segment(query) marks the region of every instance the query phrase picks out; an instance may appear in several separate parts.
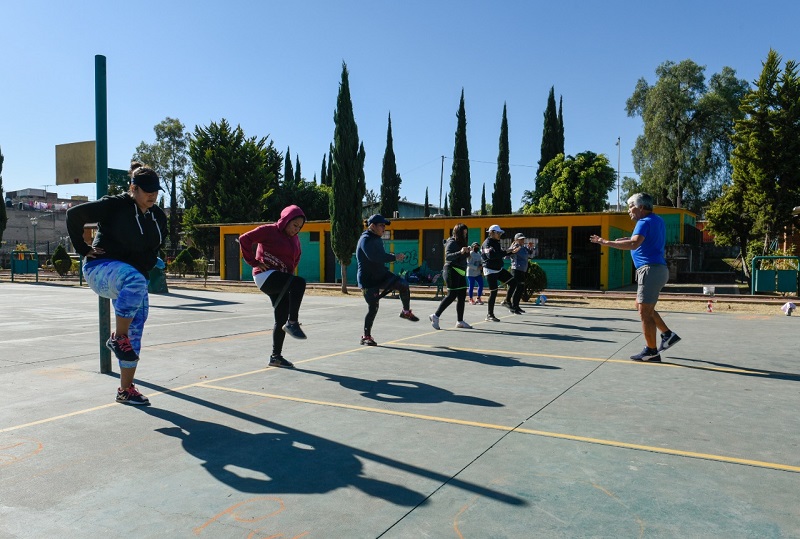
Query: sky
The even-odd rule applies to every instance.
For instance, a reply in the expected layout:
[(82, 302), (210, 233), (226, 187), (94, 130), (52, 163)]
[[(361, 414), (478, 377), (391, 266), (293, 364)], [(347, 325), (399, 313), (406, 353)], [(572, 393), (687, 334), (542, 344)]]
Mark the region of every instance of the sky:
[[(548, 92), (554, 86), (556, 99), (562, 98), (566, 154), (588, 151), (606, 155), (619, 175), (635, 177), (630, 150), (643, 129), (641, 118), (628, 118), (624, 106), (641, 77), (655, 84), (655, 70), (662, 62), (689, 60), (706, 67), (706, 79), (727, 65), (752, 84), (772, 47), (786, 60), (800, 60), (800, 43), (796, 26), (800, 16), (800, 2), (721, 0), (659, 2), (570, 0), (559, 1), (391, 0), (230, 1), (226, 2), (85, 0), (77, 3), (35, 0), (7, 0), (0, 11), (0, 148), (5, 158), (2, 173), (4, 191), (33, 188), (57, 191), (60, 197), (80, 195), (96, 198), (96, 184), (55, 185), (55, 145), (95, 140), (95, 55), (105, 56), (107, 69), (108, 161), (110, 168), (127, 169), (138, 144), (155, 142), (154, 126), (168, 117), (180, 120), (190, 132), (225, 119), (251, 137), (267, 137), (282, 154), (290, 149), (293, 166), (299, 157), (304, 178), (318, 177), (334, 133), (333, 119), (343, 63), (347, 64), (353, 106), (360, 139), (366, 148), (366, 187), (379, 194), (389, 114), (402, 197), (422, 204), (427, 188), (431, 205), (448, 193), (460, 94), (464, 90), (473, 210), (480, 208), (482, 187), (491, 204), (503, 106), (508, 110), (512, 208), (519, 209), (524, 191), (533, 189)], [(616, 187), (607, 198), (617, 204)]]

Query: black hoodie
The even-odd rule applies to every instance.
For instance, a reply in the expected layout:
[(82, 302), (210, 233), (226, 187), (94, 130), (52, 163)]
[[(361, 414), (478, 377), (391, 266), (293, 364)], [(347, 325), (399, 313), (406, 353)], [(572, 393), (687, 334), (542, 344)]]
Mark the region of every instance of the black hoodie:
[[(138, 207), (129, 192), (120, 195), (106, 196), (96, 201), (82, 204), (68, 209), (66, 223), (68, 232), (76, 252), (84, 256), (93, 248), (103, 249), (105, 253), (94, 258), (99, 259), (109, 259), (121, 261), (130, 264), (148, 278), (149, 271), (155, 266), (159, 250), (166, 240), (165, 233), (167, 226), (166, 216), (162, 209), (155, 205), (143, 213)], [(97, 223), (98, 231), (91, 247), (86, 244), (83, 237), (84, 224)]]

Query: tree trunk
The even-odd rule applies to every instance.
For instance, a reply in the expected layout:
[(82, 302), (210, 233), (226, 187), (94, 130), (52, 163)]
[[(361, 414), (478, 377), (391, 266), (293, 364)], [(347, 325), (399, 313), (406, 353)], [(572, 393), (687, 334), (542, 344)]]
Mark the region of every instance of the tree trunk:
[(348, 294), (347, 285), (347, 267), (345, 264), (341, 264), (342, 285), (341, 292), (344, 294)]

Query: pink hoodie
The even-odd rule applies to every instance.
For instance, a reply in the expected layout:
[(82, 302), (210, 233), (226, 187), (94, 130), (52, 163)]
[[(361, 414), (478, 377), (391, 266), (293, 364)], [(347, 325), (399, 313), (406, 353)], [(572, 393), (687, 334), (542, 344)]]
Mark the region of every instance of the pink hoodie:
[[(263, 272), (256, 264), (263, 262), (269, 270), (276, 270), (288, 273), (294, 273), (301, 256), (300, 242), (297, 235), (290, 237), (284, 231), (291, 220), (301, 216), (305, 222), (305, 215), (301, 208), (295, 205), (290, 205), (283, 209), (277, 222), (260, 226), (239, 236), (240, 247), (244, 260), (253, 267), (253, 275)], [(255, 254), (253, 249), (255, 245)]]

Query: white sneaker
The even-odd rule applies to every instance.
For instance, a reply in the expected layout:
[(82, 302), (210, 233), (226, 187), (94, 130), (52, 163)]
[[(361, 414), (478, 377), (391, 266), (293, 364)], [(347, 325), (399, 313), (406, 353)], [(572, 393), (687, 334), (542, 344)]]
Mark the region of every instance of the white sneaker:
[(429, 317), (432, 327), (437, 330), (440, 330), (439, 321), (439, 317), (434, 314), (430, 314)]
[(455, 327), (458, 328), (469, 329), (473, 329), (471, 325), (470, 325), (464, 321), (458, 321)]

